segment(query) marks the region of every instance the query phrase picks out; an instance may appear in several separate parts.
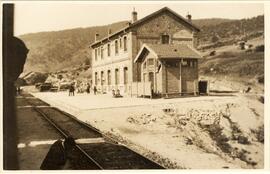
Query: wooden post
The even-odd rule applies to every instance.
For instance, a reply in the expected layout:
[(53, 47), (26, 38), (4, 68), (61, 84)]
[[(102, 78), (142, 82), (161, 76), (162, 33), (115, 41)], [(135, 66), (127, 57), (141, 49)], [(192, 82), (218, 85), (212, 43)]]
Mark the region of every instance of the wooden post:
[(180, 74), (179, 81), (180, 81), (179, 84), (179, 91), (181, 96), (182, 94), (182, 60), (184, 59), (180, 59), (180, 66), (179, 64), (180, 69), (179, 67), (180, 71), (179, 69), (180, 73), (179, 76)]
[(194, 96), (196, 96), (196, 80), (194, 80), (194, 85), (193, 83), (194, 87)]
[(167, 76), (167, 71), (166, 62), (164, 62), (165, 78), (165, 90), (167, 95), (168, 91), (168, 84), (167, 79), (168, 81)]

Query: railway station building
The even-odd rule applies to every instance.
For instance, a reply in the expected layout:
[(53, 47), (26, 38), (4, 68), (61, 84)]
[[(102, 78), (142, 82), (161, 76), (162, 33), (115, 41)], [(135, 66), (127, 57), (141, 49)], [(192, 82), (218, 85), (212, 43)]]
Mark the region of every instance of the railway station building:
[(198, 44), (197, 34), (200, 30), (192, 23), (190, 14), (185, 18), (168, 8), (165, 7), (139, 20), (137, 18), (137, 12), (132, 11), (132, 21), (126, 26), (120, 30), (113, 33), (109, 32), (106, 37), (99, 39), (97, 32), (95, 42), (91, 45), (92, 49), (92, 85), (97, 87), (98, 90), (103, 93), (111, 93), (112, 90), (119, 90), (121, 94), (126, 94), (138, 96), (147, 95), (158, 95), (162, 96), (170, 94), (195, 93), (198, 91), (198, 61), (201, 57), (196, 48)]

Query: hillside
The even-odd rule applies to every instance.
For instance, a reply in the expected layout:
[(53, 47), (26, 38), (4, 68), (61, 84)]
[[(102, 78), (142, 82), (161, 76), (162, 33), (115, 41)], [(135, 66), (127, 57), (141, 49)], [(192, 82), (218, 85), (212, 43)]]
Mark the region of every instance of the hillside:
[(227, 19), (219, 18), (210, 18), (206, 19), (194, 19), (192, 22), (196, 25), (202, 27), (208, 27), (218, 25), (222, 23), (236, 21), (236, 20)]
[[(121, 21), (123, 22), (114, 23), (109, 25), (84, 28), (80, 28), (58, 31), (27, 34), (20, 36), (30, 50), (25, 67), (25, 72), (33, 71), (42, 72), (52, 72), (57, 71), (71, 67), (78, 66), (86, 62), (86, 60), (91, 58), (91, 49), (89, 45), (94, 42), (94, 36), (97, 31), (101, 37), (106, 35), (109, 27), (113, 32), (127, 25), (127, 21)], [(264, 16), (259, 16), (249, 19), (237, 20), (219, 19), (215, 18), (211, 19), (204, 19), (194, 20), (193, 23), (200, 27), (201, 31), (199, 35), (200, 45), (212, 43), (212, 37), (217, 35), (218, 41), (229, 40), (233, 40), (243, 36), (245, 30), (245, 36), (256, 35), (257, 32), (263, 31), (264, 25)]]
[(108, 28), (111, 28), (112, 32), (118, 30), (126, 25), (127, 22), (123, 21), (109, 25), (85, 28), (77, 28), (68, 30), (48, 32), (44, 32), (28, 34), (19, 37), (25, 42), (27, 46), (30, 50), (27, 61), (25, 67), (26, 72), (32, 71), (43, 72), (51, 72), (67, 68), (75, 65), (79, 65), (85, 62), (86, 60), (91, 58), (91, 49), (89, 48), (90, 44), (94, 42), (94, 37), (96, 32), (100, 33), (100, 37), (103, 37), (107, 34)]
[[(201, 32), (199, 33), (200, 43), (201, 45), (214, 43), (227, 41), (230, 45), (231, 44), (235, 41), (237, 41), (242, 39), (246, 40), (247, 39), (251, 39), (260, 36), (264, 31), (264, 16), (262, 15), (260, 16), (255, 17), (248, 19), (237, 20), (229, 21), (225, 21), (221, 23), (215, 23), (217, 24), (211, 23), (214, 25), (204, 25), (199, 21), (196, 22), (201, 25), (200, 26)], [(233, 42), (228, 42), (228, 41), (232, 41)]]

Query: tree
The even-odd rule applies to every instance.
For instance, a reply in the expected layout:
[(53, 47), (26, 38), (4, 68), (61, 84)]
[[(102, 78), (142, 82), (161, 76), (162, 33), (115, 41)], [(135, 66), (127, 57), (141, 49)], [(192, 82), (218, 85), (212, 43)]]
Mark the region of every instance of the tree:
[(63, 76), (64, 75), (60, 74), (56, 77), (60, 80), (62, 80)]
[(90, 59), (88, 58), (86, 58), (84, 62), (85, 65), (90, 65)]
[(215, 34), (211, 39), (212, 42), (215, 43), (219, 41), (219, 39)]

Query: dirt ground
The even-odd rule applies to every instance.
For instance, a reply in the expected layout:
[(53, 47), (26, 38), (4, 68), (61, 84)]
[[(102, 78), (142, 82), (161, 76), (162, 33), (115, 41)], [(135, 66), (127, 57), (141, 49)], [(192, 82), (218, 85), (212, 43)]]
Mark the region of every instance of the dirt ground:
[[(33, 93), (33, 95), (40, 97), (47, 102), (73, 114), (79, 119), (90, 124), (110, 136), (114, 138), (138, 152), (157, 162), (167, 168), (176, 169), (211, 169), (234, 168), (263, 168), (264, 164), (264, 141), (263, 137), (264, 105), (258, 101), (241, 94), (236, 94), (232, 96), (217, 96), (197, 97), (160, 100), (152, 100), (146, 99), (148, 104), (136, 105), (141, 100), (126, 98), (122, 98), (119, 103), (126, 103), (122, 106), (116, 108), (117, 102), (114, 101), (115, 107), (101, 107), (103, 102), (107, 104), (113, 101), (110, 97), (101, 95), (94, 97), (86, 94), (76, 95), (68, 100), (64, 100), (65, 95), (60, 93)], [(130, 101), (131, 105), (129, 107), (127, 101)]]
[[(170, 168), (188, 168), (197, 169), (230, 168), (263, 168), (263, 143), (258, 141), (256, 133), (252, 132), (253, 129), (257, 130), (263, 123), (263, 118), (259, 118), (247, 106), (240, 106), (241, 100), (237, 101), (234, 98), (220, 101), (215, 100), (208, 102), (198, 102), (190, 104), (170, 104), (147, 107), (143, 106), (134, 108), (123, 108), (104, 110), (98, 110), (85, 112), (77, 117), (83, 120), (105, 132), (114, 135), (126, 145), (131, 146), (138, 151)], [(219, 119), (219, 123), (213, 123)], [(224, 137), (224, 140), (218, 137)]]

